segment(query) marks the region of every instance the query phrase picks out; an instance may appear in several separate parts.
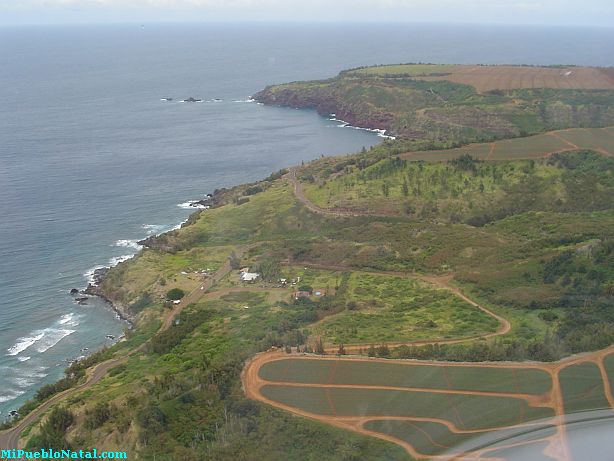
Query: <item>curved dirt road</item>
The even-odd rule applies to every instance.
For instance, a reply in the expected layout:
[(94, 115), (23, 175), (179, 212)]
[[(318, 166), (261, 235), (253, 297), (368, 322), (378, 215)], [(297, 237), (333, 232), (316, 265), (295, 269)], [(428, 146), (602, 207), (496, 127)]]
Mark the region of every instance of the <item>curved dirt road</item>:
[[(576, 355), (554, 363), (523, 362), (519, 363), (507, 362), (455, 362), (400, 360), (361, 357), (323, 356), (300, 354), (289, 354), (279, 351), (271, 351), (259, 354), (246, 364), (242, 374), (242, 380), (244, 391), (247, 397), (286, 411), (335, 426), (395, 443), (403, 447), (415, 459), (476, 460), (501, 459), (488, 456), (492, 448), (482, 448), (472, 452), (455, 455), (435, 456), (421, 453), (407, 442), (388, 435), (365, 429), (364, 425), (369, 421), (386, 420), (408, 421), (441, 423), (454, 433), (483, 433), (494, 428), (483, 430), (462, 430), (449, 421), (435, 418), (427, 418), (408, 416), (339, 416), (334, 411), (332, 416), (313, 413), (269, 399), (261, 393), (261, 388), (268, 384), (273, 384), (296, 387), (342, 388), (395, 390), (456, 394), (482, 395), (519, 398), (526, 401), (533, 406), (552, 408), (555, 416), (549, 422), (556, 427), (556, 433), (535, 441), (548, 442), (545, 454), (559, 461), (572, 461), (567, 441), (564, 420), (565, 413), (559, 378), (560, 371), (569, 366), (588, 362), (594, 363), (601, 369), (606, 397), (614, 409), (614, 400), (610, 383), (605, 370), (603, 360), (608, 356), (614, 354), (614, 345), (601, 351)], [(270, 381), (263, 378), (259, 374), (261, 367), (267, 363), (286, 358), (306, 360), (343, 361), (355, 361), (397, 363), (416, 366), (424, 365), (431, 366), (486, 368), (537, 369), (548, 373), (552, 381), (552, 388), (547, 394), (539, 395), (514, 394), (499, 392), (460, 391), (436, 389), (410, 388), (401, 388), (383, 385), (332, 385), (325, 383), (298, 383), (282, 381)], [(526, 422), (516, 425), (508, 426), (504, 428), (526, 428), (536, 423)], [(505, 445), (508, 449), (528, 442), (517, 442)]]
[[(507, 334), (511, 331), (511, 324), (507, 319), (485, 307), (468, 297), (458, 288), (449, 283), (454, 277), (450, 275), (442, 276), (429, 276), (421, 274), (390, 271), (372, 271), (340, 265), (325, 265), (321, 264), (300, 262), (295, 265), (317, 269), (337, 271), (357, 271), (362, 273), (386, 276), (406, 277), (423, 281), (437, 286), (452, 292), (457, 296), (499, 322), (499, 326), (495, 332), (488, 333), (467, 337), (448, 339), (423, 340), (403, 342), (387, 342), (387, 345), (395, 347), (403, 345), (413, 345), (418, 346), (436, 344), (456, 344), (478, 339), (487, 339)], [(356, 351), (369, 346), (368, 344), (344, 344), (345, 351)], [(335, 347), (327, 347), (325, 351), (333, 353), (337, 350)]]

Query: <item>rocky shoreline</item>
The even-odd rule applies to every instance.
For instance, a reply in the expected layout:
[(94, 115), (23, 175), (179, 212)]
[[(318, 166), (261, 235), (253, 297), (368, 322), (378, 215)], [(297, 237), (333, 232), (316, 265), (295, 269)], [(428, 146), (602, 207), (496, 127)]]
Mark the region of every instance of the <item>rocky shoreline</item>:
[(395, 132), (393, 124), (394, 115), (368, 108), (353, 107), (336, 95), (334, 91), (318, 93), (307, 90), (301, 91), (268, 87), (252, 96), (255, 101), (267, 105), (305, 109), (315, 109), (318, 114), (324, 117), (330, 117), (331, 114), (335, 114), (335, 118), (342, 120), (352, 126), (365, 129), (376, 130), (381, 130), (393, 137), (400, 136)]
[[(95, 270), (92, 277), (94, 282), (88, 283), (87, 287), (81, 291), (77, 290), (77, 293), (85, 294), (91, 296), (97, 297), (105, 302), (121, 320), (125, 322), (129, 325), (129, 329), (134, 329), (134, 320), (121, 305), (116, 303), (109, 299), (100, 287), (110, 269), (109, 267), (103, 267)], [(71, 294), (75, 295), (74, 290), (71, 290)]]

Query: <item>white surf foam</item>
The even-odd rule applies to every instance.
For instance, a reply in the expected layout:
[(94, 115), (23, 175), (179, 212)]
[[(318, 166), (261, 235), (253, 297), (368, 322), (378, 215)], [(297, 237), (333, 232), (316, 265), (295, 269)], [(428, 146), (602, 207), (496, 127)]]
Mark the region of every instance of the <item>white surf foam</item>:
[(187, 223), (188, 219), (187, 219), (183, 221), (179, 224), (171, 228), (171, 230), (176, 230), (180, 229), (183, 224)]
[(30, 347), (43, 337), (45, 333), (42, 331), (33, 332), (33, 336), (23, 337), (18, 339), (16, 343), (7, 350), (8, 354), (6, 355), (14, 356), (24, 351)]
[(17, 359), (18, 361), (23, 362), (30, 360), (32, 358), (29, 356), (18, 356)]
[(86, 279), (87, 283), (90, 284), (95, 285), (95, 280), (94, 275), (95, 271), (99, 269), (102, 269), (106, 266), (99, 265), (93, 267), (86, 271), (83, 275)]
[(128, 255), (124, 255), (113, 257), (109, 260), (110, 267), (113, 267), (121, 263), (133, 258), (136, 254), (126, 254)]
[(397, 137), (386, 135), (386, 130), (382, 129), (372, 129), (368, 128), (358, 127), (351, 125), (347, 122), (340, 119), (335, 118), (335, 114), (331, 114), (331, 118), (329, 118), (330, 121), (339, 122), (335, 127), (344, 128), (349, 128), (357, 130), (366, 131), (376, 133), (378, 137), (394, 140)]
[(57, 322), (61, 325), (63, 325), (75, 327), (79, 325), (80, 324), (79, 320), (83, 317), (74, 313), (70, 313), (62, 316), (60, 320)]
[(8, 402), (9, 401), (13, 400), (26, 392), (25, 390), (18, 391), (13, 389), (9, 389), (4, 391), (4, 393), (0, 395), (0, 403)]
[(50, 349), (60, 342), (64, 338), (75, 332), (77, 330), (65, 329), (47, 328), (43, 330), (44, 334), (36, 343), (34, 348), (38, 353), (43, 353)]
[(132, 248), (136, 250), (142, 250), (142, 245), (138, 244), (138, 240), (122, 239), (115, 241), (115, 246), (119, 247)]
[(61, 325), (65, 324), (69, 322), (73, 319), (75, 314), (74, 313), (70, 313), (62, 316), (58, 323)]
[(186, 201), (188, 202), (181, 203), (177, 205), (179, 207), (183, 209), (204, 209), (207, 207), (206, 206), (195, 202), (198, 202), (196, 201)]
[(141, 228), (145, 229), (148, 235), (153, 235), (162, 232), (165, 227), (164, 225), (148, 224), (143, 224)]

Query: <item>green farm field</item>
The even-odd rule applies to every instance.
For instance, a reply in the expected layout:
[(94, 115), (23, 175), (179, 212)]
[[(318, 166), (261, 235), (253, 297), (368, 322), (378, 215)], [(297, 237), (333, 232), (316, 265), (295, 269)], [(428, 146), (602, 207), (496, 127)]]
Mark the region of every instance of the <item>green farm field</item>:
[(531, 428), (529, 437), (526, 437), (527, 429), (516, 429), (477, 433), (460, 433), (451, 431), (446, 425), (440, 423), (425, 421), (383, 420), (371, 420), (362, 425), (365, 429), (377, 433), (389, 435), (399, 440), (407, 442), (419, 452), (428, 455), (432, 455), (462, 453), (464, 445), (474, 441), (473, 443), (495, 446), (498, 440), (506, 441), (517, 435), (522, 434), (524, 442), (537, 438), (551, 437), (556, 431), (556, 427), (545, 425)]
[(549, 374), (539, 369), (523, 368), (508, 368), (434, 365), (376, 361), (324, 360), (293, 359), (289, 358), (266, 363), (260, 370), (260, 377), (268, 381), (296, 383), (342, 385), (379, 386), (440, 389), (441, 390), (474, 391), (498, 393), (543, 395), (551, 390), (551, 380)]
[(561, 370), (559, 378), (560, 380), (564, 403), (565, 413), (574, 413), (584, 411), (606, 409), (611, 408), (605, 395), (603, 381), (598, 366), (593, 363), (582, 363), (567, 367)]
[(555, 152), (559, 152), (575, 150), (591, 150), (600, 151), (607, 155), (614, 155), (614, 127), (607, 127), (603, 128), (575, 128), (550, 132), (527, 137), (514, 138), (487, 143), (477, 143), (454, 149), (409, 152), (400, 156), (412, 160), (435, 161), (448, 160), (456, 158), (464, 154), (469, 154), (476, 158), (484, 160), (510, 160), (540, 158), (545, 157)]
[(365, 417), (391, 416), (396, 417), (423, 418), (449, 422), (461, 430), (482, 430), (492, 428), (501, 428), (554, 416), (552, 409), (546, 408), (532, 407), (524, 400), (510, 397), (449, 393), (422, 392), (381, 389), (366, 389), (358, 387), (340, 388), (332, 386), (322, 387), (302, 387), (278, 385), (265, 385), (261, 390), (263, 396), (273, 401), (308, 412), (326, 416)]
[(311, 329), (315, 335), (322, 337), (327, 344), (344, 344), (396, 342), (426, 339), (471, 337), (496, 331), (499, 324), (497, 320), (476, 308), (449, 291), (417, 280), (403, 277), (352, 272), (349, 278), (346, 297), (348, 309), (337, 315), (329, 317), (315, 324)]

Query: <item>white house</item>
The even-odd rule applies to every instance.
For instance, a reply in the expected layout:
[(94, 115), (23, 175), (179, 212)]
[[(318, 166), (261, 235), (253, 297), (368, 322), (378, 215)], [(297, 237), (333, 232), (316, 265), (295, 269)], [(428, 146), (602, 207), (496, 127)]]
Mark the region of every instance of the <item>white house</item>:
[(259, 278), (260, 274), (258, 273), (245, 272), (241, 273), (241, 280), (245, 282), (252, 282)]

